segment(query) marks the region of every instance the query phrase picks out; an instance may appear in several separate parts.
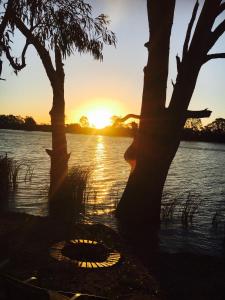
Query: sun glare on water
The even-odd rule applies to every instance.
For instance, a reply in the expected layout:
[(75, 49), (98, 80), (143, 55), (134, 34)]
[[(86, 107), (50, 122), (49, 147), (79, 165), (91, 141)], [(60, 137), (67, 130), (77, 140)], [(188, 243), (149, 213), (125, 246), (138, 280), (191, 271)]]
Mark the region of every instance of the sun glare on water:
[(111, 125), (111, 119), (112, 113), (110, 113), (110, 111), (104, 108), (99, 108), (94, 110), (93, 110), (87, 113), (87, 115), (90, 125), (94, 127), (99, 129)]

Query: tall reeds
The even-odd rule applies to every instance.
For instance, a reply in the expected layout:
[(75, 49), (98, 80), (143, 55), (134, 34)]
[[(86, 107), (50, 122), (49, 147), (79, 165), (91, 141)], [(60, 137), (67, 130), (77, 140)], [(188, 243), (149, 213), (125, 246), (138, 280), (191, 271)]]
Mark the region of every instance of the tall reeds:
[(161, 220), (165, 221), (166, 222), (172, 220), (174, 216), (174, 212), (178, 202), (178, 199), (176, 198), (172, 199), (169, 199), (166, 201), (162, 203), (161, 210)]
[(187, 227), (193, 223), (194, 216), (195, 218), (198, 213), (202, 201), (199, 195), (194, 195), (189, 192), (186, 194), (187, 193), (172, 198), (167, 195), (164, 195), (164, 201), (162, 202), (161, 211), (161, 221), (163, 222), (167, 222), (172, 221), (175, 217), (180, 218), (181, 222), (184, 227)]
[(54, 200), (50, 199), (49, 204), (49, 215), (54, 218), (56, 218), (60, 221), (65, 221), (70, 223), (77, 219), (79, 215), (85, 213), (85, 204), (88, 199), (90, 195), (89, 186), (88, 187), (89, 181), (89, 177), (92, 170), (90, 167), (80, 166), (73, 166), (69, 171), (62, 184), (62, 188), (58, 191), (57, 195), (54, 195)]
[(187, 227), (188, 225), (193, 223), (193, 221), (194, 217), (198, 214), (200, 205), (202, 201), (201, 200), (197, 195), (193, 195), (189, 192), (185, 201), (184, 201), (181, 213), (181, 220), (183, 225)]
[(25, 162), (23, 161), (19, 162), (12, 158), (9, 158), (7, 154), (3, 155), (0, 155), (0, 206), (2, 210), (6, 204), (7, 205), (9, 198), (10, 194), (14, 193), (15, 192), (18, 185), (19, 178), (19, 174), (21, 170), (21, 169), (25, 167), (25, 172), (24, 181), (31, 181), (33, 173), (33, 170), (29, 162)]

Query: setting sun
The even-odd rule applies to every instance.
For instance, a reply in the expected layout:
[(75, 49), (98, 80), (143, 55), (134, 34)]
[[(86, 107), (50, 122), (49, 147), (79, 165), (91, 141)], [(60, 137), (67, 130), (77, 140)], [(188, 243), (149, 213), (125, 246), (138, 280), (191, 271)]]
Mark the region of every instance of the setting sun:
[(110, 113), (110, 111), (105, 108), (97, 108), (87, 113), (87, 115), (90, 125), (98, 129), (103, 128), (111, 124), (111, 119), (112, 113)]

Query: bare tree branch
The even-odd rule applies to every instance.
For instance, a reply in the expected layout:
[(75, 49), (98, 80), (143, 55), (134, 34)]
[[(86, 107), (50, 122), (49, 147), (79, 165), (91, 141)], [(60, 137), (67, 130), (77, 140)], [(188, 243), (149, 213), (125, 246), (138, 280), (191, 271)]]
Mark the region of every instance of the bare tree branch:
[(218, 10), (217, 16), (221, 14), (225, 9), (225, 2), (221, 4)]
[(207, 109), (203, 109), (205, 110), (196, 111), (192, 111), (188, 110), (186, 113), (186, 118), (206, 118), (210, 117), (210, 116), (212, 112), (213, 111), (211, 111)]
[(27, 49), (29, 45), (29, 43), (30, 42), (26, 41), (25, 45), (21, 54), (21, 64), (17, 62), (17, 58), (15, 58), (11, 55), (10, 50), (10, 48), (6, 46), (2, 43), (0, 43), (0, 44), (2, 48), (5, 53), (6, 57), (10, 63), (14, 70), (19, 71), (25, 67), (26, 65), (25, 56)]
[[(211, 116), (212, 111), (211, 111), (207, 109), (203, 109), (205, 110), (195, 111), (188, 110), (187, 109), (185, 118), (206, 118)], [(130, 118), (141, 119), (141, 116), (139, 115), (133, 114), (129, 114), (122, 118), (117, 118), (119, 119), (115, 122), (124, 122)], [(167, 108), (166, 111), (169, 111)]]
[(119, 123), (120, 122), (124, 122), (129, 119), (132, 118), (136, 119), (140, 119), (141, 118), (140, 115), (132, 114), (127, 114), (126, 116), (122, 118), (118, 118)]
[(39, 54), (44, 66), (48, 77), (51, 83), (55, 81), (55, 70), (52, 63), (51, 58), (49, 53), (42, 44), (40, 40), (35, 36), (32, 33), (19, 18), (15, 18), (15, 23), (18, 28), (21, 32), (27, 39), (30, 43), (34, 45), (38, 53)]
[(182, 58), (184, 58), (185, 54), (188, 52), (188, 48), (190, 40), (190, 38), (194, 22), (195, 22), (196, 17), (199, 5), (199, 2), (197, 1), (194, 7), (190, 21), (188, 25), (187, 31), (184, 43), (183, 48)]
[(210, 48), (212, 48), (216, 42), (225, 31), (225, 20), (223, 20), (216, 28), (211, 34), (211, 39)]
[(212, 59), (225, 58), (225, 53), (217, 53), (213, 54), (208, 54), (205, 59), (204, 63), (205, 63)]

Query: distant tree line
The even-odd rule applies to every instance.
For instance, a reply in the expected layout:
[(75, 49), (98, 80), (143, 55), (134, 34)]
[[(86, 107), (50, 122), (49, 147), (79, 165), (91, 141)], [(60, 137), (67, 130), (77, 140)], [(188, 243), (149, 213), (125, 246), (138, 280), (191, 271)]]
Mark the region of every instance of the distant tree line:
[(182, 140), (199, 141), (212, 142), (216, 142), (225, 143), (225, 119), (223, 118), (216, 118), (214, 121), (204, 126), (202, 124), (201, 119), (189, 119), (187, 120), (185, 125), (181, 136)]
[[(225, 118), (217, 118), (212, 122), (204, 126), (202, 125), (201, 119), (197, 118), (198, 119), (188, 119), (184, 127), (182, 135), (182, 140), (196, 141), (217, 142), (225, 143)], [(66, 133), (87, 134), (94, 134), (114, 136), (132, 136), (133, 134), (132, 126), (133, 122), (127, 124), (119, 123), (115, 125), (108, 126), (102, 129), (90, 127), (88, 118), (86, 116), (82, 116), (79, 123), (66, 124)], [(51, 125), (45, 124), (37, 124), (33, 117), (27, 116), (24, 118), (20, 116), (8, 115), (0, 115), (0, 129), (28, 130), (33, 131), (47, 131), (51, 132)], [(118, 117), (112, 116), (112, 121)]]

